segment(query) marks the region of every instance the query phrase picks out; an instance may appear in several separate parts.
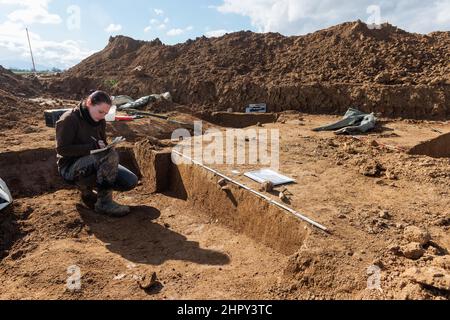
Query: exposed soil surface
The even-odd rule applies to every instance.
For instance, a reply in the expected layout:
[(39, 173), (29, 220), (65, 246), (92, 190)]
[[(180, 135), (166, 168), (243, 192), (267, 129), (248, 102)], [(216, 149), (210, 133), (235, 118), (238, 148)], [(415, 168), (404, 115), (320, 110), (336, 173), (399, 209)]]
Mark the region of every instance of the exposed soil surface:
[[(0, 175), (7, 183), (15, 199), (14, 204), (0, 213), (0, 297), (4, 299), (19, 298), (110, 299), (238, 299), (449, 299), (448, 279), (450, 163), (448, 159), (408, 154), (402, 150), (439, 135), (435, 130), (448, 133), (449, 124), (444, 122), (385, 121), (382, 128), (359, 140), (310, 131), (316, 126), (337, 120), (332, 116), (312, 116), (295, 113), (279, 114), (279, 122), (252, 127), (256, 129), (279, 129), (281, 138), (280, 172), (296, 179), (297, 183), (286, 187), (287, 205), (328, 227), (331, 233), (323, 232), (233, 185), (222, 191), (215, 176), (194, 165), (172, 166), (167, 174), (168, 184), (160, 194), (153, 194), (146, 180), (145, 163), (134, 159), (134, 143), (130, 142), (120, 149), (123, 164), (141, 176), (142, 183), (135, 191), (115, 195), (118, 201), (132, 206), (131, 214), (121, 220), (98, 215), (80, 203), (78, 192), (59, 178), (55, 167), (54, 130), (37, 123), (38, 131), (20, 135), (18, 129), (2, 132), (6, 138), (0, 150)], [(261, 166), (213, 165), (215, 169), (257, 190), (260, 185), (242, 176), (243, 172)], [(80, 267), (82, 290), (67, 290), (68, 268), (75, 265)], [(379, 265), (381, 290), (367, 290), (368, 272)], [(156, 271), (157, 283), (148, 290), (141, 289), (139, 279), (151, 277)], [(110, 133), (127, 135), (121, 124), (110, 124)], [(156, 151), (168, 144), (152, 138), (148, 144)], [(136, 123), (129, 124), (154, 135), (153, 126)], [(278, 188), (266, 195), (278, 201)], [(194, 120), (192, 116), (179, 114), (179, 119)]]

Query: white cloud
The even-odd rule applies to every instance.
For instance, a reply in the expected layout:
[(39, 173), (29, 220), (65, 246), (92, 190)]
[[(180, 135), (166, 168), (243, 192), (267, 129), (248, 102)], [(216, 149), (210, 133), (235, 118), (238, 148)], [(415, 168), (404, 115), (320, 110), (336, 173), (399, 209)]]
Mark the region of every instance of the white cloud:
[(220, 30), (215, 30), (207, 31), (205, 34), (206, 37), (219, 37), (225, 35), (223, 34), (234, 32), (232, 31), (231, 31), (223, 29), (218, 29)]
[[(161, 20), (157, 19), (154, 18), (150, 19), (150, 25), (145, 28), (143, 32), (148, 32), (152, 30), (157, 30), (161, 31), (167, 29), (167, 26), (171, 20), (167, 17), (164, 18), (164, 11), (160, 9), (154, 9), (154, 11), (156, 15), (161, 17)], [(169, 30), (172, 32), (170, 33), (176, 32), (174, 28), (173, 30)]]
[(180, 35), (184, 33), (184, 30), (179, 28), (174, 28), (176, 29), (172, 29), (167, 32), (167, 35), (170, 36), (176, 36)]
[(167, 23), (169, 22), (169, 18), (165, 18), (163, 23), (159, 22), (161, 21), (157, 19), (151, 19), (150, 21), (150, 25), (145, 28), (144, 31), (144, 32), (148, 32), (154, 29), (161, 30), (165, 30), (167, 27)]
[(380, 21), (387, 21), (409, 31), (427, 33), (433, 31), (450, 29), (450, 0), (442, 0), (423, 1), (419, 0), (379, 0), (375, 2), (371, 0), (362, 0), (358, 1), (350, 0), (335, 1), (331, 0), (318, 0), (314, 1), (306, 0), (223, 0), (223, 3), (216, 8), (221, 13), (231, 13), (249, 17), (253, 26), (260, 32), (280, 32), (286, 34), (303, 34), (344, 22), (357, 20), (368, 21), (374, 18), (373, 13), (367, 13), (367, 8), (372, 5), (379, 5), (381, 12)]
[[(35, 32), (31, 31), (29, 33), (34, 56), (37, 64), (50, 66), (69, 67), (92, 54), (94, 52), (86, 48), (83, 42), (70, 40), (58, 41), (53, 41), (45, 39)], [(8, 15), (8, 19), (0, 24), (0, 48), (3, 56), (8, 57), (18, 60), (29, 60), (29, 51), (25, 28), (25, 23), (30, 24), (34, 21), (36, 23), (56, 23), (56, 19), (52, 21), (51, 14), (47, 15), (47, 19), (41, 12), (34, 15), (30, 14), (23, 19), (18, 19), (14, 13), (18, 11), (13, 11)], [(24, 10), (33, 9), (36, 4), (40, 8), (45, 8), (50, 1), (37, 0), (34, 5), (29, 1), (0, 0), (0, 4), (23, 6)]]
[(193, 27), (191, 26), (189, 26), (183, 29), (179, 28), (175, 28), (170, 30), (166, 33), (168, 37), (169, 36), (178, 36), (183, 34), (189, 31), (193, 30)]
[(122, 25), (118, 24), (111, 24), (104, 30), (107, 32), (111, 33), (118, 32), (122, 30)]
[(53, 0), (34, 0), (36, 1), (28, 0), (0, 0), (0, 4), (5, 5), (10, 5), (14, 7), (18, 7), (20, 8), (13, 11), (8, 14), (8, 20), (14, 22), (21, 22), (30, 25), (34, 23), (47, 24), (59, 24), (63, 21), (59, 15), (49, 13), (48, 9), (48, 5)]
[(159, 16), (160, 16), (164, 15), (164, 11), (160, 9), (154, 9), (155, 14)]

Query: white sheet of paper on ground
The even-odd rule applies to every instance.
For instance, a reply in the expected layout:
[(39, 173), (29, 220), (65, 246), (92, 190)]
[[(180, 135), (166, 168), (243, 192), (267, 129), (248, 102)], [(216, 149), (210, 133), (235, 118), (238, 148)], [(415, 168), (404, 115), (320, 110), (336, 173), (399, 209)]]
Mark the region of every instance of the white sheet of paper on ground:
[(106, 151), (119, 144), (127, 140), (125, 138), (121, 136), (122, 137), (117, 137), (106, 147), (101, 149), (91, 150), (90, 154), (92, 155), (95, 154), (100, 153)]
[(263, 169), (258, 171), (248, 172), (243, 175), (255, 181), (260, 183), (269, 182), (269, 181), (275, 186), (277, 186), (291, 183), (295, 182), (295, 180), (280, 174), (270, 169)]
[(10, 204), (12, 203), (12, 197), (8, 188), (5, 182), (0, 178), (0, 200), (2, 200), (0, 204), (0, 210), (4, 209), (6, 207)]

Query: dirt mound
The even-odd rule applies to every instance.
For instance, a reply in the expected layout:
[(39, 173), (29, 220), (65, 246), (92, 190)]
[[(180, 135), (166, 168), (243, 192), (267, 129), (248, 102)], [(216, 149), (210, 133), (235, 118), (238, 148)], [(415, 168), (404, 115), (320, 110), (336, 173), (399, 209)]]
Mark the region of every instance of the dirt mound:
[(16, 96), (11, 93), (4, 91), (0, 88), (0, 125), (1, 131), (16, 129), (18, 128), (23, 133), (29, 133), (36, 129), (35, 127), (38, 123), (43, 121), (43, 110), (46, 108), (30, 100)]
[(170, 91), (176, 103), (204, 105), (216, 110), (225, 110), (230, 107), (239, 112), (249, 103), (266, 102), (271, 112), (293, 109), (309, 112), (340, 113), (352, 104), (366, 110), (382, 112), (387, 116), (398, 116), (418, 118), (435, 117), (449, 117), (450, 83), (448, 62), (450, 57), (450, 32), (437, 32), (426, 35), (408, 33), (388, 24), (383, 25), (380, 29), (372, 29), (362, 22), (343, 24), (303, 36), (286, 37), (276, 33), (237, 32), (218, 38), (203, 37), (172, 46), (162, 44), (159, 39), (149, 42), (137, 41), (123, 36), (111, 37), (107, 47), (69, 70), (59, 79), (48, 86), (52, 92), (79, 97), (92, 88), (102, 88), (116, 94), (126, 94), (137, 97), (151, 93)]
[(11, 93), (18, 96), (36, 96), (42, 89), (40, 84), (37, 78), (33, 77), (29, 79), (15, 74), (8, 70), (0, 66), (0, 89)]
[(76, 106), (77, 101), (71, 101), (39, 97), (40, 98), (27, 98), (21, 97), (9, 92), (0, 89), (0, 137), (7, 136), (13, 138), (15, 133), (20, 134), (25, 134), (34, 133), (40, 131), (45, 124), (44, 117), (44, 110), (51, 109), (71, 108)]
[(13, 73), (0, 66), (0, 131), (8, 130), (19, 127), (24, 128), (23, 126), (35, 124), (35, 120), (27, 121), (37, 116), (34, 112), (43, 110), (34, 102), (28, 99), (42, 94), (42, 87), (38, 79), (34, 77), (29, 79)]
[(0, 89), (0, 127), (3, 130), (9, 130), (20, 126), (21, 117), (26, 111), (27, 107), (25, 103), (24, 99), (17, 97), (10, 93)]

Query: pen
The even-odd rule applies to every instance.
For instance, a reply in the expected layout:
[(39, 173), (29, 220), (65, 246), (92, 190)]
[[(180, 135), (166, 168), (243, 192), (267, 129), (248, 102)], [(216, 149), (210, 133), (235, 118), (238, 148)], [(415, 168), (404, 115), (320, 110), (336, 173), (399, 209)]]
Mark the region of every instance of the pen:
[(100, 146), (97, 139), (95, 137), (91, 136), (91, 137), (95, 142), (97, 148), (101, 147)]

